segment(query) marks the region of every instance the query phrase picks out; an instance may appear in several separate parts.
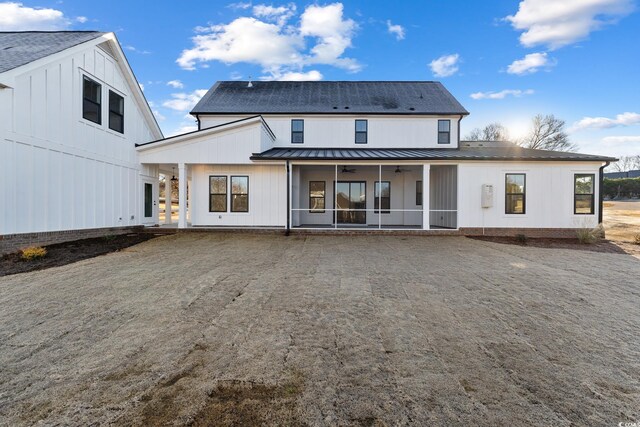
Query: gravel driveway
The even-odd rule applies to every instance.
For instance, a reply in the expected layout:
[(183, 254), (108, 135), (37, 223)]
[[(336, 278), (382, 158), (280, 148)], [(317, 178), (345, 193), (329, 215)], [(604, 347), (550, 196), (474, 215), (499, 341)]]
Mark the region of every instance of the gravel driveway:
[(52, 269), (0, 278), (0, 425), (136, 425), (157, 424), (184, 425), (280, 424), (289, 425), (461, 425), (470, 426), (521, 425), (616, 425), (620, 422), (640, 421), (640, 260), (628, 255), (504, 245), (456, 237), (320, 236), (304, 237), (192, 233), (158, 238), (119, 252)]

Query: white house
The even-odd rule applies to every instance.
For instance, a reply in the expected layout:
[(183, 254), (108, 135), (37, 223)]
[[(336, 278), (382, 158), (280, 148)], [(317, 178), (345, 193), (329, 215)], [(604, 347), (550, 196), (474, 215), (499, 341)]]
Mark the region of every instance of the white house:
[(216, 83), (190, 113), (197, 118), (200, 130), (138, 145), (139, 162), (149, 169), (177, 170), (180, 180), (179, 227), (263, 227), (299, 230), (357, 229), (362, 230), (417, 230), (466, 234), (525, 234), (531, 236), (575, 236), (574, 229), (595, 226), (601, 221), (600, 185), (603, 167), (616, 159), (600, 156), (526, 149), (507, 143), (460, 143), (460, 122), (468, 113), (440, 83), (424, 81), (298, 82), (267, 82), (225, 81)]
[(53, 241), (83, 235), (90, 236), (92, 231), (103, 234), (106, 229), (156, 223), (158, 175), (157, 166), (140, 164), (134, 145), (162, 138), (162, 134), (117, 40), (113, 33), (70, 31), (64, 32), (0, 32), (0, 240), (9, 241), (30, 234), (30, 240)]

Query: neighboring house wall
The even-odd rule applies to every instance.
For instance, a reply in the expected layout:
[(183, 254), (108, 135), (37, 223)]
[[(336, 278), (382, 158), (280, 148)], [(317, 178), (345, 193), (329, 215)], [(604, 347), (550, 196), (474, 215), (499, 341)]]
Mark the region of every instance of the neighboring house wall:
[[(73, 48), (68, 55), (58, 54), (36, 68), (29, 65), (15, 75), (11, 88), (0, 89), (0, 177), (2, 194), (0, 194), (0, 234), (25, 233), (138, 225), (142, 223), (142, 181), (145, 177), (155, 180), (154, 190), (157, 196), (157, 166), (140, 166), (133, 145), (155, 139), (159, 133), (154, 134), (145, 120), (117, 61), (105, 50), (92, 44), (84, 49)], [(102, 125), (96, 124), (82, 118), (83, 92), (82, 88), (83, 74), (102, 84)], [(124, 97), (124, 134), (109, 130), (108, 89)]]
[[(600, 164), (593, 162), (491, 162), (480, 162), (460, 163), (458, 167), (459, 197), (459, 228), (477, 227), (548, 228), (570, 228), (593, 227), (597, 225), (599, 205), (598, 201), (599, 187), (598, 176)], [(526, 214), (505, 214), (505, 173), (526, 173)], [(574, 174), (594, 174), (594, 213), (590, 215), (574, 215)], [(482, 209), (481, 204), (481, 184), (492, 184), (494, 188), (493, 207)]]
[[(334, 147), (353, 148), (458, 148), (458, 122), (461, 116), (444, 116), (440, 117), (426, 116), (395, 116), (361, 115), (346, 116), (340, 115), (311, 116), (307, 115), (286, 116), (264, 115), (264, 119), (277, 137), (274, 146), (279, 147), (287, 146), (296, 147), (315, 147), (330, 148)], [(243, 116), (229, 116), (199, 115), (201, 129), (203, 129), (243, 118)], [(291, 144), (291, 119), (304, 119), (304, 144)], [(368, 121), (368, 144), (355, 144), (355, 119), (364, 119)], [(438, 120), (450, 120), (450, 144), (438, 144)]]

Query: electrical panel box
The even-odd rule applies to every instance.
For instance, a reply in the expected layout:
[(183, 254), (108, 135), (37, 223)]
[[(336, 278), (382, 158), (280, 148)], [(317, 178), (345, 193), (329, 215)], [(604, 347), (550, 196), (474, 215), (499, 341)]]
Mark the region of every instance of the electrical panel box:
[(493, 185), (489, 184), (482, 184), (481, 197), (481, 207), (484, 208), (489, 208), (493, 206)]

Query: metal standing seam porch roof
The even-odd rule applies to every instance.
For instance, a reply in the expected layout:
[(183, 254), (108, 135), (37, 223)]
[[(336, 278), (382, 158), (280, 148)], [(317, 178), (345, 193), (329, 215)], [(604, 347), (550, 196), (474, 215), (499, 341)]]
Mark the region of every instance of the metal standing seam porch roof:
[(219, 81), (212, 87), (191, 111), (192, 115), (205, 114), (263, 114), (379, 114), (402, 115), (469, 115), (467, 111), (440, 82), (425, 81), (259, 81), (250, 83), (246, 81)]
[(37, 60), (101, 36), (107, 33), (95, 31), (25, 31), (21, 32), (0, 32), (0, 73), (22, 66)]
[(335, 160), (347, 161), (388, 160), (452, 160), (517, 161), (617, 161), (613, 157), (522, 148), (520, 147), (464, 147), (459, 149), (430, 148), (382, 149), (375, 149), (371, 148), (361, 149), (317, 148), (273, 148), (261, 153), (255, 153), (251, 156), (251, 160)]

